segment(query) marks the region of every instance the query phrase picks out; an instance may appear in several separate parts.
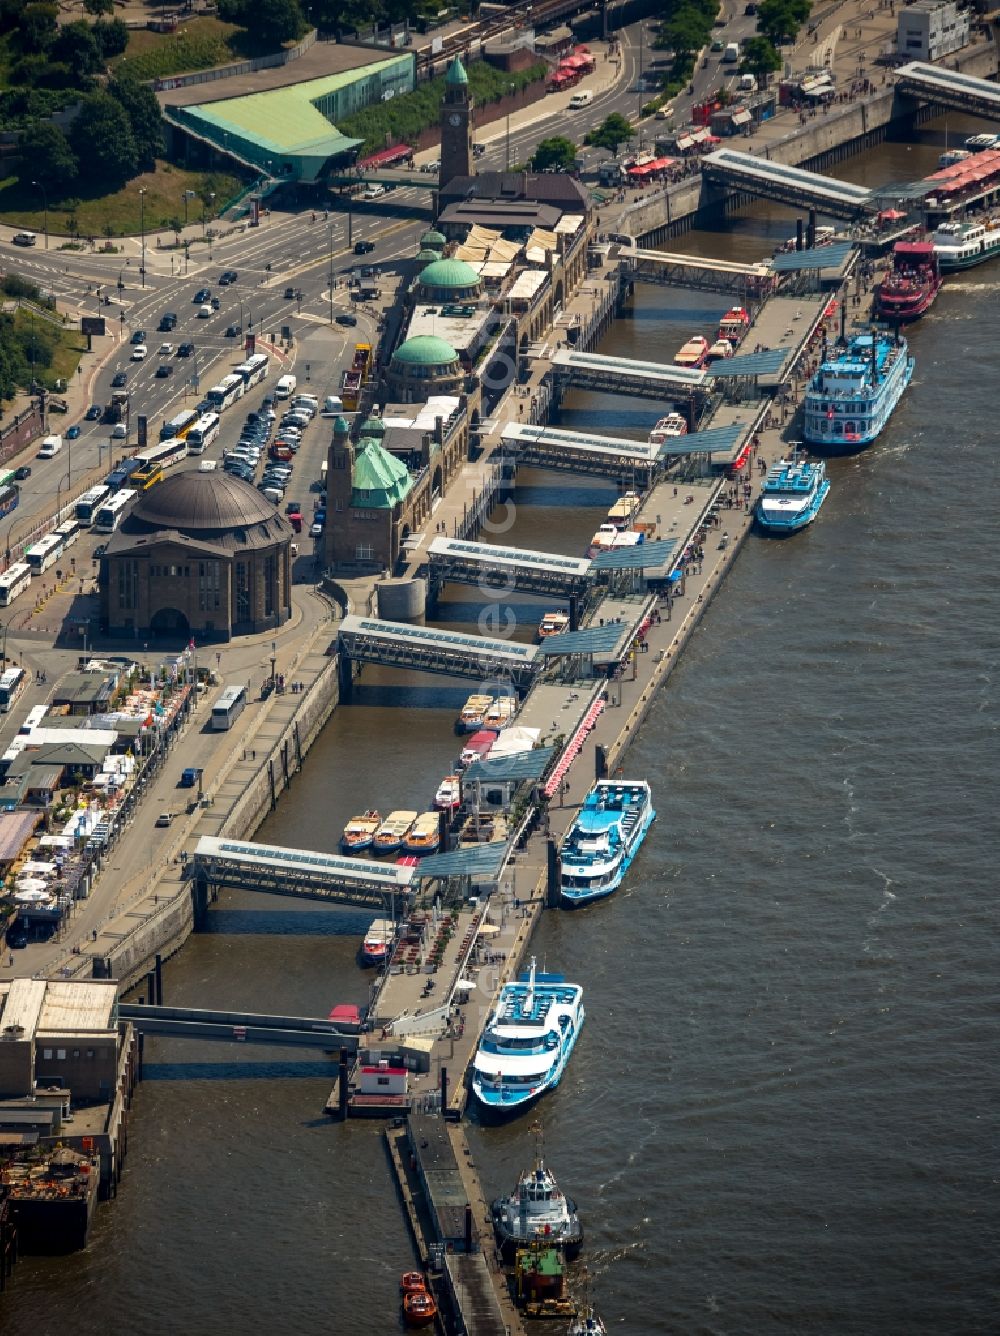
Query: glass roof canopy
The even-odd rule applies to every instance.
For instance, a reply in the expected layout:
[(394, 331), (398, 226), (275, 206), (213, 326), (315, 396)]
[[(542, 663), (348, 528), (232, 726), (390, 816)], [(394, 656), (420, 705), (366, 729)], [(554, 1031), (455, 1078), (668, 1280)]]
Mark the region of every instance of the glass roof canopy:
[(485, 783), (492, 781), (496, 782), (534, 780), (540, 778), (545, 771), (554, 752), (554, 747), (548, 746), (494, 759), (487, 758), (474, 763), (463, 775), (463, 783), (477, 781)]

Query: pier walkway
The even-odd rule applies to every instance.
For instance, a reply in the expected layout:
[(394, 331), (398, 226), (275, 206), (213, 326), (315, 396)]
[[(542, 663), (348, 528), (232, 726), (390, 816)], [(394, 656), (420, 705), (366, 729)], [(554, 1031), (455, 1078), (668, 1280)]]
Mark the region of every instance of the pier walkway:
[(428, 550), (430, 582), (433, 590), (449, 582), (481, 586), (485, 583), (505, 593), (514, 590), (568, 598), (583, 596), (594, 582), (594, 568), (590, 560), (524, 549), (464, 541), (442, 537), (433, 539)]
[(960, 111), (994, 121), (1000, 120), (1000, 87), (995, 83), (940, 66), (921, 62), (913, 62), (900, 67), (895, 74), (897, 88), (908, 95), (946, 108)]
[(770, 294), (775, 282), (774, 274), (769, 264), (765, 262), (747, 264), (679, 253), (671, 253), (642, 248), (625, 252), (633, 277), (638, 280), (719, 293), (741, 299), (743, 306), (751, 300), (758, 301)]
[(497, 677), (508, 679), (519, 689), (526, 688), (541, 666), (535, 646), (509, 640), (494, 640), (484, 637), (436, 630), (432, 628), (360, 617), (352, 614), (344, 618), (339, 627), (338, 646), (343, 657), (353, 662), (370, 662), (392, 667), (478, 679)]
[(327, 1051), (344, 1048), (354, 1053), (358, 1045), (358, 1035), (346, 1033), (329, 1021), (319, 1018), (270, 1015), (123, 1003), (118, 1007), (120, 1019), (130, 1021), (138, 1032), (145, 1035), (164, 1035), (183, 1038), (293, 1047), (312, 1047)]
[(830, 215), (851, 220), (873, 208), (873, 192), (865, 187), (827, 177), (820, 173), (774, 161), (728, 148), (724, 148), (704, 156), (702, 163), (703, 173), (708, 181), (799, 208), (815, 207)]
[(656, 465), (659, 449), (643, 441), (599, 435), (519, 422), (507, 422), (499, 428), (504, 450), (515, 456), (521, 463), (600, 476), (620, 477), (628, 469), (649, 471)]

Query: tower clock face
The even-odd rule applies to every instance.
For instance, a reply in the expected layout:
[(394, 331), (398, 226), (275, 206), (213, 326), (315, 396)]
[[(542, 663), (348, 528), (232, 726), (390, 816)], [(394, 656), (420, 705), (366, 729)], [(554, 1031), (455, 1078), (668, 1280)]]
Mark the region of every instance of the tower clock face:
[(456, 128), (460, 126), (462, 122), (462, 116), (458, 113), (452, 113), (449, 117), (449, 123)]

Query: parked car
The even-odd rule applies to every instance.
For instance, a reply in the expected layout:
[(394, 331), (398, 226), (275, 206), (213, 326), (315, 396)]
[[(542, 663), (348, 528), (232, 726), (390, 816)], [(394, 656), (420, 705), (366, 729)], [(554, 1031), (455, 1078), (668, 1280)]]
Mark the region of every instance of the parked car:
[(85, 415), (85, 420), (92, 421), (100, 420), (103, 415), (103, 407), (99, 404), (95, 403), (90, 405)]
[(321, 536), (323, 532), (323, 524), (315, 520), (310, 527), (309, 534), (311, 538), (317, 538)]

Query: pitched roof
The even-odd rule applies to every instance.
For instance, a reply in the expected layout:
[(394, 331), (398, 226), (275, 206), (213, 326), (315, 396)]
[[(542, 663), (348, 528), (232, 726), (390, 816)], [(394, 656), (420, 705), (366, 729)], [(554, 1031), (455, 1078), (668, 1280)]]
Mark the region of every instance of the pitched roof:
[(412, 480), (406, 466), (374, 439), (367, 438), (361, 442), (355, 458), (352, 479), (352, 506), (361, 508), (388, 509), (404, 499), (412, 488)]

